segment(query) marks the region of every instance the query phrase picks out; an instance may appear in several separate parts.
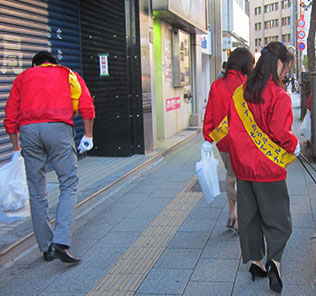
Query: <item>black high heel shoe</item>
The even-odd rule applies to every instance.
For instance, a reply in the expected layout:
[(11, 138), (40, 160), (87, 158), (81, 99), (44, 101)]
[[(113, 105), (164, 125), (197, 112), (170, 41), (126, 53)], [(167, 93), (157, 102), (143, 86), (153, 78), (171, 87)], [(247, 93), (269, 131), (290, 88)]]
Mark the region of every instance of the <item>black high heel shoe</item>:
[(269, 281), (269, 285), (271, 290), (277, 293), (281, 293), (283, 286), (283, 284), (277, 267), (273, 261), (271, 260), (269, 260), (266, 265), (267, 271), (268, 269)]
[(250, 272), (252, 276), (252, 280), (255, 281), (255, 277), (257, 276), (258, 277), (265, 277), (267, 276), (267, 272), (265, 271), (257, 265), (253, 263), (252, 263), (249, 269), (249, 273)]

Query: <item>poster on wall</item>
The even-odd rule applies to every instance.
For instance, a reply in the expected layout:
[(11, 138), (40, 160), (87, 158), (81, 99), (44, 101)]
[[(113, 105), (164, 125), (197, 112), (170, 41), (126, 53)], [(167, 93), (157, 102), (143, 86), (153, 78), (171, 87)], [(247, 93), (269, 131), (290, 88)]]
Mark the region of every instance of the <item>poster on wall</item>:
[(180, 81), (182, 86), (191, 84), (190, 83), (190, 35), (180, 30), (179, 31), (179, 55), (180, 75)]
[(180, 97), (173, 97), (175, 98), (170, 98), (166, 99), (166, 112), (167, 112), (178, 109), (181, 107), (181, 101)]
[(104, 54), (100, 54), (98, 55), (99, 57), (100, 76), (102, 77), (103, 76), (109, 76), (108, 61), (108, 54), (106, 53)]
[(164, 72), (165, 82), (172, 82), (172, 57), (171, 44), (171, 40), (166, 38), (164, 40)]

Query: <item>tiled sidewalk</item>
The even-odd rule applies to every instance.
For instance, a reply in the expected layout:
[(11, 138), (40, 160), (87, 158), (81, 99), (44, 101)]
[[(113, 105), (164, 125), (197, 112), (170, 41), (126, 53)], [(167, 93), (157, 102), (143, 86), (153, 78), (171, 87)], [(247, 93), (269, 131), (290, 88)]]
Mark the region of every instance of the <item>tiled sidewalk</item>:
[[(176, 135), (158, 143), (157, 149), (148, 155), (135, 155), (127, 158), (119, 157), (87, 157), (79, 161), (79, 190), (78, 203), (95, 193), (114, 184), (120, 180), (122, 180), (134, 170), (136, 171), (144, 166), (149, 165), (157, 159), (162, 157), (180, 145), (186, 142), (196, 135), (200, 130), (196, 128), (191, 128), (181, 132)], [(9, 224), (0, 222), (0, 258), (2, 252), (28, 235), (33, 232), (30, 216)], [(56, 206), (58, 201), (59, 189), (56, 175), (53, 171), (47, 174), (47, 185), (50, 214), (51, 219), (55, 217)]]

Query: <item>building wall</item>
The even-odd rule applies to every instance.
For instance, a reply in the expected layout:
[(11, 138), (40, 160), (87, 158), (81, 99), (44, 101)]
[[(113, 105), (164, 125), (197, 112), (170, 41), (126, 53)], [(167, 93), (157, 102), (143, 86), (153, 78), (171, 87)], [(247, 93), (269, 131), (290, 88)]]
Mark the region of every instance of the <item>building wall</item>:
[(210, 30), (212, 31), (212, 53), (210, 65), (211, 69), (211, 73), (210, 76), (211, 82), (215, 80), (217, 76), (218, 72), (220, 72), (222, 68), (222, 17), (221, 19), (222, 13), (222, 0), (209, 0), (209, 14), (208, 14)]
[[(169, 64), (170, 60), (172, 57), (172, 27), (165, 22), (161, 21), (161, 45), (162, 69), (162, 103), (160, 107), (162, 107), (163, 123), (163, 138), (167, 138), (185, 129), (189, 126), (189, 121), (190, 113), (192, 109), (192, 103), (184, 101), (184, 93), (187, 91), (191, 91), (190, 85), (182, 87), (174, 87), (170, 75), (170, 70), (172, 73), (172, 65)], [(180, 98), (180, 107), (171, 111), (167, 111), (167, 102), (174, 98)]]
[[(287, 45), (291, 45), (291, 7), (282, 8), (282, 0), (249, 0), (250, 20), (250, 50), (255, 53), (259, 53), (262, 47), (263, 47), (272, 41), (278, 41), (283, 42)], [(265, 11), (265, 6), (274, 8), (274, 10)], [(261, 12), (258, 13), (259, 8), (261, 8)], [(293, 3), (291, 5), (296, 1), (288, 1)], [(271, 27), (268, 26), (271, 24)]]

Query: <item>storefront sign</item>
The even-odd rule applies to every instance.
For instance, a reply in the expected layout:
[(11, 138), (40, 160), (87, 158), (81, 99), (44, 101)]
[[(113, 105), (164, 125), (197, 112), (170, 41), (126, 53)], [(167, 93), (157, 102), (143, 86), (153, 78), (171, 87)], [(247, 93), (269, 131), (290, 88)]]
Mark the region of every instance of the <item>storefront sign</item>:
[(201, 49), (202, 53), (210, 55), (212, 55), (212, 46), (211, 42), (212, 40), (211, 31), (209, 31), (208, 34), (205, 34), (201, 35)]
[(169, 0), (169, 10), (203, 31), (207, 31), (206, 8), (206, 1), (204, 0)]
[(180, 97), (174, 97), (176, 98), (172, 98), (166, 99), (166, 112), (167, 112), (178, 109), (181, 107), (181, 101)]
[(99, 62), (100, 72), (100, 76), (109, 76), (108, 61), (108, 54), (99, 54)]

